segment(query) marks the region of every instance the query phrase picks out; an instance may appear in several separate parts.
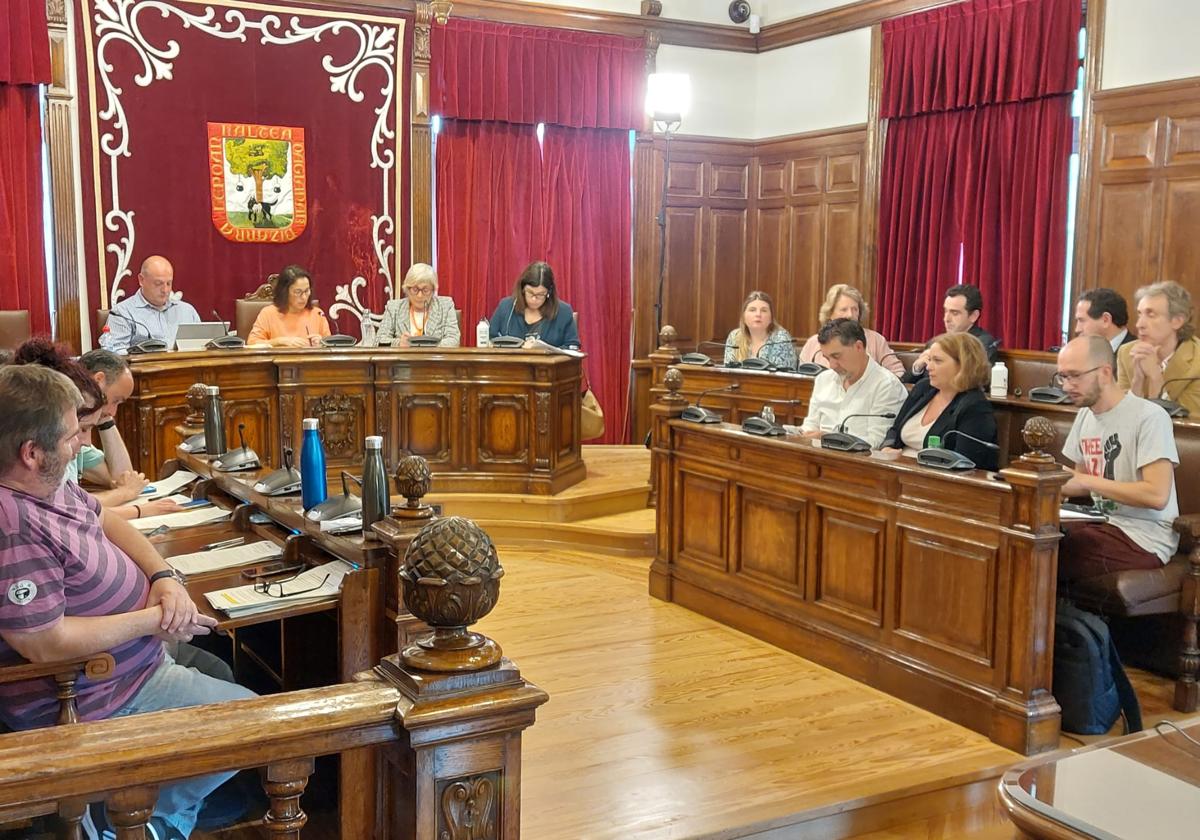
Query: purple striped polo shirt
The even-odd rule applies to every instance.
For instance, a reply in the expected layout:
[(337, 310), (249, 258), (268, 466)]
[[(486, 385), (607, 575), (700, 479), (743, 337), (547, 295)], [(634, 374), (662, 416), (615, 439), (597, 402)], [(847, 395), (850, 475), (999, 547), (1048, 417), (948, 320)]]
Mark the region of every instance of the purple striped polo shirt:
[[(0, 630), (8, 633), (46, 630), (66, 616), (100, 616), (127, 613), (145, 607), (149, 592), (148, 579), (138, 566), (104, 534), (99, 518), (99, 502), (68, 480), (48, 499), (39, 499), (0, 485)], [(131, 699), (163, 659), (163, 642), (155, 636), (143, 636), (109, 650), (116, 662), (115, 674), (106, 680), (93, 682), (82, 676), (77, 684), (80, 719), (105, 719)], [(56, 685), (52, 677), (0, 685), (0, 718), (12, 729), (27, 729), (55, 724), (58, 714)], [(0, 665), (26, 661), (0, 637)]]

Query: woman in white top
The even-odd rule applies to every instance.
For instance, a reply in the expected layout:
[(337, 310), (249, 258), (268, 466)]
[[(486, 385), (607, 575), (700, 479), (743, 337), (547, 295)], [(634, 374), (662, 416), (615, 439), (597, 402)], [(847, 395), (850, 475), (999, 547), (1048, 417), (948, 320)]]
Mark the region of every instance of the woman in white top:
[[(836, 284), (830, 288), (819, 311), (819, 325), (841, 318), (852, 318), (861, 324), (869, 317), (869, 306), (859, 290), (846, 284)], [(864, 327), (867, 353), (879, 364), (900, 377), (905, 373), (904, 365), (880, 333)], [(814, 362), (825, 367), (830, 367), (822, 353), (818, 337), (815, 333), (805, 343), (799, 354), (800, 362)]]
[(385, 308), (378, 336), (379, 346), (408, 347), (410, 338), (416, 336), (428, 336), (437, 338), (439, 347), (456, 347), (460, 345), (460, 330), (454, 302), (450, 297), (437, 295), (437, 276), (431, 265), (416, 262), (408, 271), (402, 284), (403, 298), (390, 301)]

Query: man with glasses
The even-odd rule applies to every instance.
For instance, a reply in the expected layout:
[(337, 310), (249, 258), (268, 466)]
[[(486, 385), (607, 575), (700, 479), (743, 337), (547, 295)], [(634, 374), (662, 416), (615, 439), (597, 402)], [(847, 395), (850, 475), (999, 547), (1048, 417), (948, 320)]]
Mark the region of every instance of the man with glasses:
[[(110, 652), (116, 664), (109, 679), (95, 683), (83, 676), (77, 684), (77, 708), (82, 720), (96, 720), (253, 697), (249, 690), (178, 665), (164, 650), (164, 641), (187, 641), (210, 632), (216, 621), (200, 613), (173, 570), (145, 537), (62, 476), (80, 443), (77, 409), (84, 403), (77, 387), (65, 375), (38, 365), (8, 366), (0, 371), (0, 498), (0, 663), (51, 662)], [(220, 774), (172, 782), (161, 788), (148, 836), (185, 839), (192, 831), (203, 799), (231, 774)], [(31, 679), (0, 686), (0, 718), (13, 730), (55, 725), (59, 705), (54, 680)], [(83, 823), (85, 837), (113, 836), (93, 821), (103, 815), (89, 812)]]
[(139, 292), (113, 306), (99, 342), (103, 348), (118, 353), (126, 353), (130, 347), (148, 339), (156, 339), (165, 342), (168, 348), (174, 345), (179, 325), (199, 323), (201, 319), (193, 306), (181, 300), (173, 300), (173, 267), (165, 257), (155, 255), (147, 258), (142, 264), (138, 276)]
[(1159, 406), (1125, 391), (1116, 382), (1114, 353), (1108, 339), (1095, 335), (1078, 337), (1063, 347), (1058, 356), (1058, 377), (1071, 402), (1080, 408), (1063, 450), (1064, 457), (1073, 463), (1072, 477), (1063, 488), (1063, 496), (1089, 496), (1109, 521), (1069, 524), (1059, 549), (1058, 575), (1060, 583), (1128, 569), (1156, 569), (1168, 562), (1177, 549), (1178, 538), (1171, 525), (1179, 513), (1173, 472), (1179, 461), (1171, 419)]

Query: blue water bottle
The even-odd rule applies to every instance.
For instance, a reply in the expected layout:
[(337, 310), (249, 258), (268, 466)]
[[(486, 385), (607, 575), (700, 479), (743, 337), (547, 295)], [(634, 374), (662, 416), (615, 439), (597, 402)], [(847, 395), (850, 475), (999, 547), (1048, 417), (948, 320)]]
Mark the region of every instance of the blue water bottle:
[(317, 418), (304, 418), (302, 422), (303, 431), (300, 462), (302, 505), (306, 511), (326, 500), (327, 496), (326, 460), (319, 432), (319, 422)]

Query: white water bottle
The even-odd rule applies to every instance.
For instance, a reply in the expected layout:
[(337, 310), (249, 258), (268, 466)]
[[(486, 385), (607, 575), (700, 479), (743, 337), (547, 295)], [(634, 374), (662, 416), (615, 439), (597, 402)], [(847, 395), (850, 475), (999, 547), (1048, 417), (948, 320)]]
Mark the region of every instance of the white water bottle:
[(1009, 373), (1005, 364), (1000, 361), (996, 361), (991, 369), (990, 392), (991, 397), (1002, 398), (1007, 397), (1008, 393), (1008, 379)]
[(490, 346), (490, 326), (487, 319), (481, 318), (476, 327), (476, 339), (477, 347), (485, 348)]
[(370, 312), (368, 311), (363, 313), (361, 321), (361, 339), (360, 346), (367, 347), (374, 347), (376, 344), (376, 330)]

